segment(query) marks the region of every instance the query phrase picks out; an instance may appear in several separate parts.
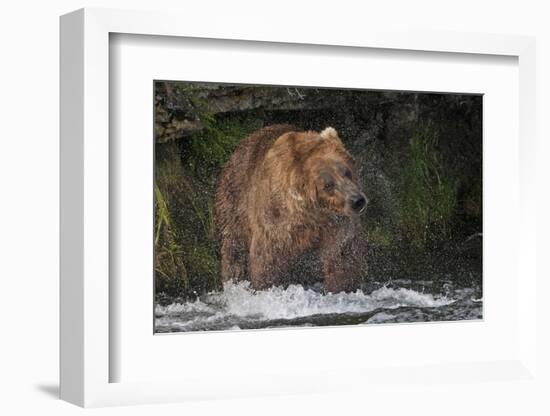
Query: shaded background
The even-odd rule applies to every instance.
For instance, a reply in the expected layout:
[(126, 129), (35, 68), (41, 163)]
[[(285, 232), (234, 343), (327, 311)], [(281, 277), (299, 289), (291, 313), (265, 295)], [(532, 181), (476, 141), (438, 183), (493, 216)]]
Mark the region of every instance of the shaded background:
[(275, 123), (291, 123), (302, 129), (321, 130), (328, 126), (336, 128), (346, 147), (356, 160), (358, 172), (370, 202), (366, 215), (362, 216), (362, 232), (369, 242), (369, 280), (386, 281), (399, 278), (416, 279), (450, 278), (461, 285), (481, 285), (482, 174), (482, 97), (478, 95), (443, 94), (214, 84), (156, 81), (155, 86), (155, 138), (156, 142), (155, 219), (155, 285), (158, 302), (164, 303), (179, 299), (189, 299), (221, 287), (217, 243), (215, 239), (213, 202), (217, 177), (236, 144), (256, 129)]

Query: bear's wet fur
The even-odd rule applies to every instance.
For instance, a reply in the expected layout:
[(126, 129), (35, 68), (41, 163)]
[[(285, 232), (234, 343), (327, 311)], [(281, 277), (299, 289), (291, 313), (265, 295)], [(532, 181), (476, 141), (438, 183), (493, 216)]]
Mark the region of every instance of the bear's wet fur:
[(345, 148), (335, 129), (328, 127), (321, 132), (301, 131), (290, 125), (273, 125), (261, 129), (241, 141), (225, 166), (218, 182), (215, 205), (217, 236), (221, 253), (221, 272), (223, 281), (249, 280), (253, 289), (262, 289), (296, 282), (296, 275), (306, 275), (312, 267), (300, 267), (301, 263), (317, 263), (326, 292), (354, 291), (358, 288), (364, 271), (365, 249), (364, 241), (359, 237), (359, 215), (365, 210), (367, 201), (362, 191), (352, 158)]

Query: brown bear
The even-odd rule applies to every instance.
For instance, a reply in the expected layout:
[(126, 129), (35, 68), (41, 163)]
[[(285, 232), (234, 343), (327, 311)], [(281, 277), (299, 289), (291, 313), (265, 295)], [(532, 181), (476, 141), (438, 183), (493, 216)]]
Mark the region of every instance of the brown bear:
[(223, 170), (218, 182), (215, 205), (217, 233), (221, 254), (221, 273), (223, 281), (249, 280), (253, 289), (262, 289), (287, 283), (289, 264), (306, 253), (315, 252), (319, 261), (326, 292), (355, 291), (359, 286), (364, 257), (361, 243), (358, 238), (359, 216), (365, 211), (367, 200), (361, 189), (352, 158), (345, 148), (334, 128), (328, 127), (320, 133), (313, 131), (300, 131), (289, 125), (272, 125), (256, 131), (238, 145)]

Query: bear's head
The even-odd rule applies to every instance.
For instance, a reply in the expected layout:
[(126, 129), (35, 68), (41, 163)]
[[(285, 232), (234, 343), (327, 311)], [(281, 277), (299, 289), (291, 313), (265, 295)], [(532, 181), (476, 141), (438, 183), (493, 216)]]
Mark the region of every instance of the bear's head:
[(334, 128), (328, 127), (320, 133), (317, 133), (309, 139), (313, 147), (308, 151), (308, 156), (304, 161), (305, 188), (308, 192), (310, 201), (315, 205), (334, 214), (348, 216), (356, 216), (365, 212), (367, 204), (367, 199), (361, 188), (360, 182), (356, 172), (353, 159), (344, 146)]

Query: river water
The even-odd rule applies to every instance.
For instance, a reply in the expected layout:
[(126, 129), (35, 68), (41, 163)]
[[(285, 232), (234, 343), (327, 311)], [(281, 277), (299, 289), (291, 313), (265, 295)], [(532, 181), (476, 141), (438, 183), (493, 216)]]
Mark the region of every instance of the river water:
[(340, 325), (365, 325), (387, 323), (442, 321), (473, 320), (482, 319), (482, 288), (476, 285), (460, 286), (451, 279), (423, 280), (399, 279), (385, 282), (374, 282), (353, 293), (323, 294), (319, 285), (306, 288), (300, 285), (292, 285), (286, 288), (276, 287), (258, 292), (251, 289), (248, 282), (226, 283), (223, 291), (210, 293), (190, 302), (155, 305), (155, 333), (219, 330), (232, 330), (289, 327), (325, 326)]

